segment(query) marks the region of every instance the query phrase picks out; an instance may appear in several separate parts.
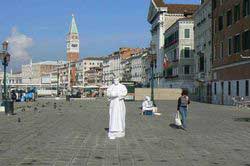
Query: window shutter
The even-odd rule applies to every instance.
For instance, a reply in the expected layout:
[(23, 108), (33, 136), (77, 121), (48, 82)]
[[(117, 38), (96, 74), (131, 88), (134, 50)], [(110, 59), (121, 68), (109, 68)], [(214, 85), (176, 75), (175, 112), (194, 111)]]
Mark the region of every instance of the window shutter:
[(245, 42), (247, 41), (245, 39), (246, 35), (244, 31), (242, 34), (242, 50), (245, 50), (246, 48)]
[(244, 0), (243, 3), (243, 16), (246, 16), (246, 0)]

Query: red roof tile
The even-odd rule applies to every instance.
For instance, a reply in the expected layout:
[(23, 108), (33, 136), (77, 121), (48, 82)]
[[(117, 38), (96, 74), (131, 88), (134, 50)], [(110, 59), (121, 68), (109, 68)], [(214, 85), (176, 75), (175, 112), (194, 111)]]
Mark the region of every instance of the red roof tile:
[(168, 9), (168, 11), (167, 9), (168, 13), (182, 14), (186, 13), (188, 14), (192, 14), (198, 9), (199, 5), (187, 4), (168, 4), (166, 5)]
[(158, 7), (166, 7), (166, 5), (163, 0), (154, 0), (155, 5)]
[(188, 14), (192, 14), (196, 11), (199, 6), (200, 5), (188, 4), (165, 4), (164, 0), (154, 0), (155, 5), (158, 7), (167, 7), (168, 13), (178, 14), (182, 14), (186, 13)]

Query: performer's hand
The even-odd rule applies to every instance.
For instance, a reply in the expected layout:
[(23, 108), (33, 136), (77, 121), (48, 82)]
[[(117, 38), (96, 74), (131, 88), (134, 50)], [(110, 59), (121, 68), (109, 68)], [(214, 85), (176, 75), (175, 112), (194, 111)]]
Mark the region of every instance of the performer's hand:
[(124, 97), (119, 97), (119, 100), (124, 100)]

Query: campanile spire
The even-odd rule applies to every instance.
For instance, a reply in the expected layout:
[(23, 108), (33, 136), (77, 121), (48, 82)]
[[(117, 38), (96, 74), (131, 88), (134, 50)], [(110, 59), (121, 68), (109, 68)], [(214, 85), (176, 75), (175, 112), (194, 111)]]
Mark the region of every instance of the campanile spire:
[(70, 32), (68, 33), (74, 34), (78, 34), (78, 30), (75, 19), (74, 14), (72, 14), (72, 19), (70, 28)]

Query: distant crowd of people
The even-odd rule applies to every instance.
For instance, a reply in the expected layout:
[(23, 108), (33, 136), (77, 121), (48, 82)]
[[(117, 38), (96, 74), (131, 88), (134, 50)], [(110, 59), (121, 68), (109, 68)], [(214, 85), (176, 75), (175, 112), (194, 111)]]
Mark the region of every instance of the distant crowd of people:
[(35, 101), (35, 100), (37, 97), (37, 92), (36, 94), (35, 90), (26, 91), (22, 90), (13, 90), (10, 92), (10, 96), (9, 96), (12, 101), (16, 102), (31, 101)]

